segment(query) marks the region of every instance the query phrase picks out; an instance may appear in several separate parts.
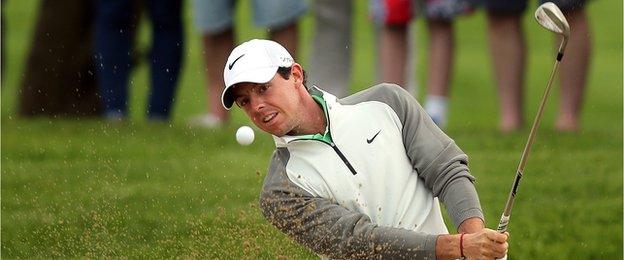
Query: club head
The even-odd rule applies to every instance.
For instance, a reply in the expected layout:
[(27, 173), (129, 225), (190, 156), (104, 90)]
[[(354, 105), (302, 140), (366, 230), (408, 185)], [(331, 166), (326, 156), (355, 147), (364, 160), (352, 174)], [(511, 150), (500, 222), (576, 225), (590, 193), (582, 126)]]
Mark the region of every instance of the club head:
[(566, 39), (569, 37), (570, 31), (569, 25), (565, 17), (561, 11), (554, 3), (550, 2), (546, 2), (538, 7), (535, 13), (535, 17), (539, 24), (545, 28), (558, 34), (563, 35)]

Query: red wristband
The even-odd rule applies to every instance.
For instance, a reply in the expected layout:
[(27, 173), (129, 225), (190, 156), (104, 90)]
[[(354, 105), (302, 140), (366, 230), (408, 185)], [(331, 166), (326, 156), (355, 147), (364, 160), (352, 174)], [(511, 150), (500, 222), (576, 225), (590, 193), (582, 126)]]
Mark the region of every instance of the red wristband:
[(463, 251), (463, 237), (465, 234), (466, 233), (462, 233), (460, 236), (460, 244), (459, 242), (460, 250), (460, 254), (462, 258), (465, 257)]

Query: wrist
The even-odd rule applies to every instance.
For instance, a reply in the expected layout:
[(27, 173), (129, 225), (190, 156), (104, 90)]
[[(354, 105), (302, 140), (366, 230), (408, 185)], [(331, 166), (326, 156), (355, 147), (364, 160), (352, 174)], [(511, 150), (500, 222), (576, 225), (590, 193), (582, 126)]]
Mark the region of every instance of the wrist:
[(436, 243), (436, 259), (458, 259), (461, 257), (461, 253), (460, 244), (461, 234), (457, 234), (453, 235), (442, 235), (438, 236)]

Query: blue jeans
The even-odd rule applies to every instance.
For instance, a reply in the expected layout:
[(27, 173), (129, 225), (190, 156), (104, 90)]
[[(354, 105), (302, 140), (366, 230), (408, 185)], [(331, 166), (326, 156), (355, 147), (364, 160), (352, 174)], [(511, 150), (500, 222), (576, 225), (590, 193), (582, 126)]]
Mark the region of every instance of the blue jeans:
[[(252, 0), (253, 18), (255, 25), (275, 30), (280, 29), (291, 24), (301, 17), (308, 9), (306, 0)], [(234, 23), (235, 9), (235, 5), (240, 1), (232, 0), (193, 0), (194, 22), (202, 34), (217, 34), (232, 28)]]
[[(122, 118), (126, 116), (128, 104), (128, 79), (131, 68), (132, 46), (134, 42), (134, 36), (137, 14), (134, 8), (134, 1), (124, 0), (96, 0), (95, 45), (95, 53), (98, 83), (100, 87), (101, 96), (107, 117)], [(170, 117), (172, 105), (182, 60), (183, 36), (183, 27), (181, 17), (182, 1), (162, 0), (146, 0), (152, 31), (152, 44), (149, 56), (150, 61), (151, 85), (147, 114), (150, 119), (165, 120)]]

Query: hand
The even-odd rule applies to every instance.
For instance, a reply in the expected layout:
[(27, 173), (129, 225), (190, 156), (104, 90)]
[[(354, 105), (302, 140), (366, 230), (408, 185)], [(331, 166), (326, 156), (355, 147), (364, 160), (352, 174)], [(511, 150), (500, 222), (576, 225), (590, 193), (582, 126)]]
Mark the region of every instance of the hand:
[(464, 256), (468, 259), (492, 259), (505, 257), (508, 247), (507, 241), (510, 233), (500, 233), (494, 230), (486, 228), (477, 232), (463, 235), (463, 250)]

